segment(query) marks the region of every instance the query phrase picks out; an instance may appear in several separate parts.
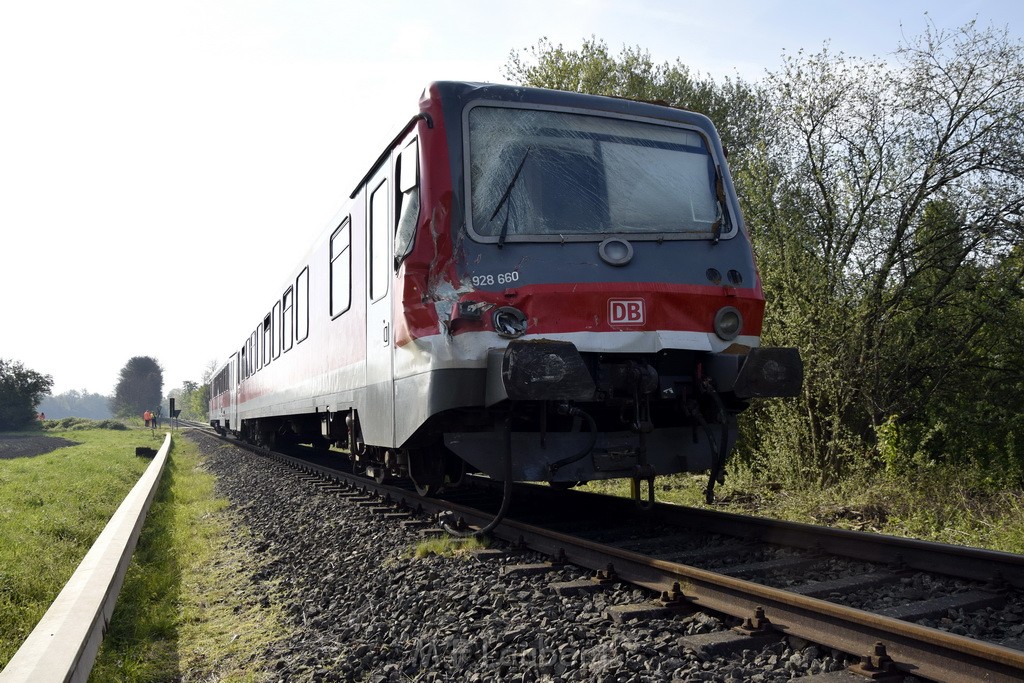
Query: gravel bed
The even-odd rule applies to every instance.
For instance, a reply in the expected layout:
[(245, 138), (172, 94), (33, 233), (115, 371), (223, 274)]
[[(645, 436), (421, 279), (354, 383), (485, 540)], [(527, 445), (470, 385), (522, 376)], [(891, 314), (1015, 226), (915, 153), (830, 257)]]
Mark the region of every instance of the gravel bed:
[(737, 546), (735, 551), (728, 554), (709, 558), (705, 561), (690, 563), (695, 566), (712, 571), (733, 568), (739, 565), (752, 564), (785, 559), (797, 559), (807, 556), (807, 552), (799, 549), (769, 546), (757, 546), (749, 547)]
[(865, 562), (838, 557), (823, 557), (820, 561), (810, 566), (792, 570), (775, 572), (769, 575), (756, 577), (751, 579), (759, 583), (779, 588), (791, 588), (814, 582), (826, 582), (853, 576), (859, 576), (878, 571), (883, 571), (885, 567)]
[(338, 495), (319, 490), (273, 462), (229, 447), (192, 431), (205, 456), (207, 467), (218, 476), (218, 489), (240, 513), (252, 536), (253, 549), (267, 560), (252, 575), (252, 590), (257, 603), (283, 605), (291, 620), (292, 635), (267, 651), (264, 674), (277, 681), (585, 681), (700, 681), (774, 683), (813, 673), (839, 670), (847, 664), (841, 654), (794, 639), (781, 639), (763, 648), (746, 650), (732, 658), (703, 661), (680, 641), (681, 636), (715, 632), (727, 627), (717, 618), (701, 613), (616, 624), (606, 615), (610, 605), (650, 601), (648, 592), (625, 586), (586, 596), (557, 596), (547, 583), (581, 578), (585, 572), (572, 566), (541, 576), (501, 576), (501, 565), (545, 560), (527, 553), (480, 561), (471, 557), (412, 558), (410, 550), (420, 541), (420, 536)]
[(830, 597), (830, 601), (851, 607), (871, 611), (882, 610), (915, 602), (945, 597), (977, 589), (981, 584), (953, 578), (937, 576), (919, 572), (907, 577), (901, 578), (898, 582), (879, 585), (843, 595)]
[(1012, 591), (1006, 597), (1006, 603), (1000, 607), (992, 607), (965, 613), (963, 609), (950, 610), (941, 618), (919, 620), (920, 624), (956, 634), (984, 640), (1020, 650), (1024, 650), (1024, 594), (1020, 591)]

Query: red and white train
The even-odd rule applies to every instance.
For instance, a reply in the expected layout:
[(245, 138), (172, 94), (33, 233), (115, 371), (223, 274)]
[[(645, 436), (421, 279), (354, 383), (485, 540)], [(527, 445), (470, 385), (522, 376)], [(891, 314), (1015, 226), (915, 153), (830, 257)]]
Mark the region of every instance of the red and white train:
[(764, 300), (750, 244), (718, 135), (709, 119), (693, 112), (630, 100), (493, 84), (435, 82), (424, 91), (415, 114), (371, 166), (329, 226), (213, 381), (209, 421), (216, 428), (268, 446), (283, 441), (342, 446), (373, 475), (408, 475), (424, 493), (452, 484), (467, 470), (502, 479), (571, 483), (606, 478), (652, 479), (655, 474), (710, 470), (716, 477), (736, 438), (735, 416), (751, 397), (795, 395), (803, 378), (797, 350), (759, 348)]

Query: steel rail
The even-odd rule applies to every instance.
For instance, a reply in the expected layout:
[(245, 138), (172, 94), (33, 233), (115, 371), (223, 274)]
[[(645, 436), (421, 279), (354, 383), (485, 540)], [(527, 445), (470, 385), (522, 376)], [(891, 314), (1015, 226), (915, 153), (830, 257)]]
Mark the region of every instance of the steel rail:
[[(748, 620), (762, 613), (773, 629), (852, 654), (870, 656), (880, 642), (899, 671), (931, 680), (950, 683), (1013, 682), (1024, 680), (1024, 652), (787, 591), (685, 565), (662, 560), (514, 520), (506, 520), (493, 531), (493, 535), (509, 542), (594, 571), (612, 571), (617, 579), (646, 587), (667, 597), (666, 606), (684, 607), (689, 604)], [(279, 453), (247, 445), (243, 446), (280, 461), (301, 471), (348, 484), (379, 495), (396, 504), (427, 513), (452, 512), (468, 524), (478, 526), (488, 523), (492, 514), (452, 502), (421, 497), (406, 489), (377, 483), (360, 476)], [(937, 553), (945, 544), (925, 544), (929, 553)], [(733, 515), (730, 523), (754, 519)], [(847, 532), (836, 535), (840, 538), (857, 532)], [(893, 541), (913, 541), (888, 536)], [(813, 526), (784, 524), (788, 527)]]
[[(803, 523), (784, 521), (662, 503), (658, 503), (649, 516), (677, 525), (709, 533), (819, 551), (864, 561), (891, 564), (903, 567), (981, 581), (1007, 584), (1024, 589), (1024, 555), (874, 533), (867, 533)], [(572, 491), (566, 493), (582, 505), (603, 506), (612, 515), (633, 514), (635, 507), (632, 500), (586, 492)], [(555, 492), (543, 486), (526, 485), (532, 495), (555, 496)]]
[(40, 621), (0, 674), (0, 683), (53, 683), (87, 681), (104, 635), (147, 514), (155, 494), (170, 450), (171, 435), (167, 432), (162, 446), (146, 470), (115, 512), (76, 570)]

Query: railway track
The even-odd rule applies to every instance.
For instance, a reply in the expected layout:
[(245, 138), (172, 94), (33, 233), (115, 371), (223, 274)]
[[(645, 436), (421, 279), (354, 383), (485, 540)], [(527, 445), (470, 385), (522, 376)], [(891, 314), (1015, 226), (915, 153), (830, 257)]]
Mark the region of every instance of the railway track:
[[(619, 606), (609, 613), (616, 619), (663, 615), (686, 610), (706, 610), (732, 617), (738, 628), (717, 638), (737, 649), (768, 635), (792, 635), (861, 658), (854, 671), (875, 680), (903, 680), (905, 674), (936, 681), (1024, 681), (1024, 640), (1006, 642), (1005, 633), (969, 637), (943, 625), (949, 614), (980, 615), (1003, 609), (1007, 615), (1024, 614), (1024, 556), (665, 505), (640, 513), (629, 500), (527, 485), (517, 487), (513, 508), (492, 535), (520, 548), (528, 548), (552, 558), (547, 564), (513, 567), (509, 571), (540, 572), (568, 563), (594, 571), (594, 579), (553, 586), (559, 592), (590, 591), (619, 580), (645, 587), (661, 597), (651, 603)], [(298, 475), (349, 498), (399, 514), (444, 515), (469, 528), (487, 525), (501, 501), (498, 487), (484, 483), (437, 498), (422, 498), (402, 482), (380, 484), (350, 471), (329, 455), (273, 453), (245, 446), (295, 469)]]

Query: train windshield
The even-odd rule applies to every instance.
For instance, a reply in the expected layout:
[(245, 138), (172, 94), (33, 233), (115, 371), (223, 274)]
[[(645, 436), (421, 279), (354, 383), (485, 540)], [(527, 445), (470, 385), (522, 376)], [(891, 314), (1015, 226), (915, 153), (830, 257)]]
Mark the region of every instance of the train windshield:
[(468, 167), (471, 231), (484, 241), (510, 241), (602, 239), (608, 235), (627, 235), (642, 239), (683, 239), (729, 237), (732, 230), (716, 189), (717, 168), (703, 136), (689, 129), (632, 120), (558, 111), (478, 105), (468, 113)]

